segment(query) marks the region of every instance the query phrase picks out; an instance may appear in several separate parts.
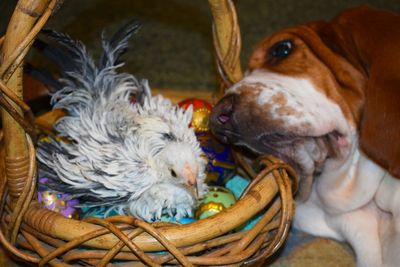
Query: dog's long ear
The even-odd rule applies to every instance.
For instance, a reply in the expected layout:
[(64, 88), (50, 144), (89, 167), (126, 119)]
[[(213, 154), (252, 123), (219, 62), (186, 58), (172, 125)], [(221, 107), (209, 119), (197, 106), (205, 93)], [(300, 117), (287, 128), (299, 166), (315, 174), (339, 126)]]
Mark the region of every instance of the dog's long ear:
[(367, 65), (369, 79), (366, 90), (366, 100), (361, 125), (361, 148), (366, 154), (380, 165), (389, 171), (395, 177), (400, 178), (400, 27), (400, 16), (384, 11), (378, 11), (365, 6), (357, 15), (363, 24), (353, 30), (353, 38), (360, 47), (361, 60)]
[[(382, 80), (377, 77), (373, 80), (369, 82), (366, 93), (367, 97), (361, 125), (361, 148), (367, 155), (389, 171), (395, 177), (400, 178), (400, 77), (397, 73), (397, 78)], [(400, 62), (396, 65), (400, 67)]]
[(367, 78), (363, 93), (365, 97), (361, 119), (359, 123), (361, 148), (365, 154), (387, 170), (396, 177), (400, 179), (400, 47), (400, 28), (394, 25), (400, 25), (400, 16), (389, 12), (376, 10), (367, 6), (350, 10), (335, 19), (330, 23), (315, 23), (308, 26), (316, 32), (326, 46), (336, 53), (343, 56)]

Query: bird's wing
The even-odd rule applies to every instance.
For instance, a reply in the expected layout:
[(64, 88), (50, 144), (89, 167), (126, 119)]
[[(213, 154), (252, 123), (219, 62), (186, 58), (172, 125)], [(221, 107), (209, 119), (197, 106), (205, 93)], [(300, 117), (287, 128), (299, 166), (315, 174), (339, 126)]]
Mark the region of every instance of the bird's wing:
[(99, 183), (93, 182), (84, 187), (79, 188), (65, 182), (61, 179), (54, 164), (54, 160), (53, 158), (55, 154), (62, 155), (66, 158), (72, 159), (75, 157), (70, 154), (61, 142), (49, 136), (46, 141), (42, 141), (38, 142), (38, 148), (37, 152), (38, 162), (38, 173), (40, 178), (45, 178), (45, 181), (38, 184), (38, 191), (44, 191), (48, 190), (66, 193), (72, 198), (79, 198), (86, 207), (109, 206), (121, 205), (127, 202), (129, 195), (122, 196), (120, 195), (98, 196), (100, 195), (94, 191), (104, 189), (103, 185)]

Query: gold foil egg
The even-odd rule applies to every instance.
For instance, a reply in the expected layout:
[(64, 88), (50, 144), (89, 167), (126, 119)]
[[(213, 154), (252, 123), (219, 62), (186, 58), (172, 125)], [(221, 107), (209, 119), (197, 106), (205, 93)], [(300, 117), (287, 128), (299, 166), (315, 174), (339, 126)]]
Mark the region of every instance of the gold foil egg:
[(191, 104), (193, 108), (193, 114), (191, 123), (191, 127), (196, 131), (194, 132), (204, 132), (209, 130), (209, 119), (212, 108), (211, 104), (204, 100), (195, 98), (191, 98), (180, 102), (178, 105), (186, 110)]

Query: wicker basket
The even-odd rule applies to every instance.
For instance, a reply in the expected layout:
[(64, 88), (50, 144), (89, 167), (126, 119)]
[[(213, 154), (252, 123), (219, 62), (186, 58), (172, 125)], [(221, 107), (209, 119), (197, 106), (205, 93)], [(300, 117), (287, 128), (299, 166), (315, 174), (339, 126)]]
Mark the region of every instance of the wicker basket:
[[(43, 266), (49, 264), (55, 266), (91, 265), (102, 266), (159, 266), (164, 264), (189, 266), (198, 265), (252, 265), (263, 261), (281, 246), (287, 235), (294, 210), (292, 196), (294, 171), (280, 160), (265, 156), (260, 162), (262, 167), (257, 175), (242, 156), (237, 156), (242, 168), (255, 177), (242, 198), (234, 205), (225, 211), (211, 217), (185, 225), (177, 225), (165, 223), (156, 223), (150, 224), (130, 216), (117, 216), (104, 219), (91, 218), (81, 221), (66, 218), (59, 214), (42, 208), (35, 200), (36, 168), (34, 142), (37, 130), (30, 109), (22, 100), (22, 70), (23, 60), (35, 37), (52, 13), (61, 3), (56, 0), (20, 0), (11, 19), (5, 37), (1, 37), (0, 79), (3, 132), (2, 137), (2, 171), (0, 187), (0, 199), (1, 225), (0, 240), (4, 247), (20, 259)], [(241, 78), (241, 71), (239, 63), (240, 35), (234, 6), (230, 0), (209, 0), (214, 20), (213, 34), (217, 61), (223, 88)], [(263, 216), (251, 230), (237, 232), (233, 230), (261, 212)]]

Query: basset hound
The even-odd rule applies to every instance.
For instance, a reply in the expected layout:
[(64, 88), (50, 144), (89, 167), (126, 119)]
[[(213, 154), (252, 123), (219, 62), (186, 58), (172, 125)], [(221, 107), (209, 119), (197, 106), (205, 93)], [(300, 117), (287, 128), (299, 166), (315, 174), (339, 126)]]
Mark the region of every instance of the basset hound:
[(294, 226), (308, 233), (348, 242), (353, 248), (357, 258), (357, 265), (363, 267), (400, 266), (400, 100), (400, 16), (386, 11), (380, 11), (367, 6), (347, 10), (329, 22), (319, 21), (285, 29), (268, 36), (257, 45), (250, 59), (245, 77), (228, 89), (224, 97), (217, 103), (211, 115), (211, 129), (220, 140), (245, 149), (256, 155), (271, 154), (279, 157), (293, 166), (300, 176), (300, 186), (297, 194)]

